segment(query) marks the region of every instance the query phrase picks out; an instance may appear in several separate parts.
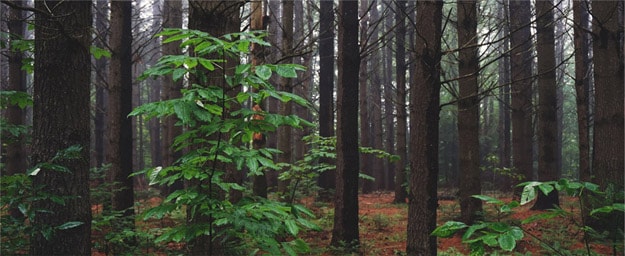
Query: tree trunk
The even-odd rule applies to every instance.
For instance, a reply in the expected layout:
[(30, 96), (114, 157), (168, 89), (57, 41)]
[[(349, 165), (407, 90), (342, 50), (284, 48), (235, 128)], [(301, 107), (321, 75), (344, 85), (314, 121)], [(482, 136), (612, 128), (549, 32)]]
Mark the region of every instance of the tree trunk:
[[(162, 161), (163, 167), (167, 167), (172, 166), (175, 161), (182, 156), (181, 151), (176, 151), (173, 147), (175, 138), (182, 133), (182, 127), (174, 125), (178, 122), (176, 116), (170, 116), (163, 119), (162, 136)], [(163, 5), (163, 9), (168, 11), (163, 12), (163, 28), (182, 28), (182, 5), (181, 1), (175, 0), (164, 0)], [(165, 76), (162, 81), (162, 85), (161, 100), (168, 100), (182, 97), (181, 90), (183, 86), (182, 80), (174, 81), (171, 76)], [(179, 40), (162, 45), (162, 55), (181, 55), (182, 51), (179, 46)], [(176, 182), (170, 186), (161, 188), (161, 194), (167, 195), (176, 190), (184, 188), (182, 182)]]
[(440, 102), (440, 71), (442, 24), (442, 1), (416, 1), (417, 10), (416, 31), (417, 36), (415, 45), (416, 73), (412, 78), (411, 91), (416, 93), (410, 93), (410, 151), (411, 155), (410, 160), (411, 166), (407, 232), (407, 244), (406, 251), (408, 255), (436, 255), (437, 248), (436, 238), (430, 234), (436, 226), (437, 191), (438, 171), (438, 145), (439, 135), (438, 131)]
[[(132, 71), (131, 46), (132, 42), (131, 21), (132, 3), (125, 1), (111, 1), (111, 18), (110, 22), (111, 32), (109, 43), (112, 52), (110, 62), (109, 83), (109, 98), (108, 107), (109, 125), (108, 129), (109, 135), (108, 154), (107, 159), (111, 166), (107, 171), (108, 181), (117, 185), (113, 186), (111, 202), (113, 211), (123, 211), (125, 217), (134, 216), (134, 198), (133, 179), (129, 176), (132, 172), (133, 151), (132, 128), (131, 120), (128, 116), (132, 109)], [(122, 225), (130, 228), (134, 227), (134, 222)]]
[(37, 61), (35, 61), (32, 162), (37, 163), (51, 162), (59, 151), (75, 145), (81, 147), (79, 155), (75, 158), (58, 160), (52, 163), (68, 168), (68, 173), (42, 168), (33, 178), (33, 187), (42, 187), (42, 192), (65, 198), (63, 205), (56, 203), (48, 198), (34, 203), (32, 208), (40, 210), (35, 216), (32, 225), (36, 227), (55, 227), (70, 222), (76, 222), (80, 224), (73, 228), (58, 230), (47, 240), (40, 232), (30, 237), (30, 255), (91, 255), (91, 206), (89, 200), (90, 104), (90, 54), (92, 14), (91, 10), (92, 2), (88, 1), (54, 2), (35, 1), (35, 9), (48, 11), (47, 6), (54, 6), (53, 12), (35, 13), (35, 54)]
[[(293, 8), (294, 4), (292, 0), (282, 0), (282, 14), (281, 18), (282, 28), (282, 55), (283, 63), (292, 63), (293, 61), (291, 57), (293, 44)], [(287, 163), (292, 163), (292, 155), (291, 153), (293, 149), (292, 140), (292, 128), (289, 126), (281, 126), (277, 129), (278, 133), (278, 150), (282, 151), (278, 156), (278, 162)], [(280, 90), (285, 92), (292, 93), (291, 78), (280, 78)], [(289, 116), (292, 112), (292, 106), (291, 101), (280, 103), (280, 114), (284, 116)], [(284, 196), (287, 192), (290, 184), (290, 179), (278, 180), (278, 192)], [(285, 167), (280, 171), (283, 172), (288, 171)]]
[[(502, 38), (502, 44), (500, 48), (501, 57), (498, 64), (499, 66), (499, 74), (498, 83), (500, 87), (499, 92), (500, 97), (499, 106), (499, 122), (498, 126), (499, 136), (499, 143), (498, 147), (499, 153), (499, 168), (511, 168), (511, 143), (510, 98), (510, 56), (509, 52), (510, 48), (510, 38), (508, 12), (508, 4), (507, 0), (499, 7), (498, 16), (503, 21)], [(506, 176), (493, 174), (495, 178), (492, 180), (493, 184), (500, 184), (498, 188), (503, 191), (509, 191), (516, 184), (511, 184), (511, 178)]]
[[(376, 50), (371, 53), (371, 70), (371, 83), (369, 88), (371, 116), (371, 135), (370, 133), (372, 147), (376, 149), (383, 149), (383, 144), (382, 140), (383, 136), (382, 126), (383, 122), (382, 117), (382, 81), (380, 73), (383, 69), (383, 63), (380, 57), (380, 50)], [(375, 180), (373, 188), (375, 190), (379, 190), (384, 189), (385, 180), (383, 159), (376, 157), (370, 157), (372, 162), (371, 168), (372, 168), (371, 172)], [(379, 31), (380, 23), (384, 20), (380, 18), (378, 10), (378, 2), (373, 0), (370, 13), (370, 19), (376, 24), (371, 33), (370, 41), (376, 44), (376, 48), (381, 49), (377, 46), (380, 45), (379, 38)]]
[[(538, 111), (538, 177), (539, 181), (553, 181), (558, 179), (557, 150), (558, 145), (557, 136), (558, 131), (557, 118), (557, 97), (556, 72), (554, 34), (555, 28), (553, 14), (553, 10), (554, 6), (551, 0), (536, 2), (537, 20), (537, 46), (538, 62), (537, 66), (538, 76), (538, 90), (539, 94)], [(547, 195), (543, 193), (538, 193), (537, 200), (532, 208), (538, 210), (552, 209), (559, 206), (558, 190), (554, 190)]]
[[(623, 155), (625, 154), (624, 145), (625, 138), (624, 131), (624, 80), (623, 44), (619, 33), (623, 33), (619, 23), (620, 18), (618, 12), (621, 3), (617, 1), (592, 1), (592, 19), (594, 66), (595, 103), (592, 173), (594, 183), (599, 184), (602, 189), (608, 191), (608, 195), (599, 195), (599, 202), (594, 202), (593, 207), (600, 207), (607, 204), (616, 203), (623, 203), (623, 198), (614, 194), (622, 193), (624, 186), (624, 173), (625, 165)], [(611, 238), (622, 238), (618, 231), (623, 225), (623, 212), (616, 211), (609, 214), (601, 215), (596, 218), (587, 218), (589, 221), (588, 225), (599, 231), (609, 231)]]
[(482, 210), (482, 201), (471, 196), (481, 194), (481, 183), (479, 129), (479, 100), (478, 96), (479, 90), (478, 78), (479, 70), (479, 61), (477, 43), (477, 6), (476, 1), (459, 1), (457, 5), (458, 28), (459, 66), (459, 84), (458, 117), (457, 125), (458, 129), (459, 163), (460, 176), (459, 187), (459, 198), (461, 214), (461, 219), (464, 223), (471, 224), (475, 221)]
[[(95, 161), (92, 165), (92, 167), (100, 167), (104, 164), (106, 155), (107, 143), (106, 139), (107, 135), (106, 115), (108, 98), (107, 93), (108, 83), (108, 58), (102, 57), (95, 61), (95, 89), (96, 91), (95, 102), (94, 137), (94, 145)], [(96, 2), (95, 12), (96, 10), (96, 20), (95, 29), (97, 36), (97, 40), (94, 42), (97, 47), (105, 49), (108, 41), (108, 28), (109, 24), (108, 9), (108, 1), (100, 0)]]
[[(359, 102), (360, 110), (359, 114), (360, 132), (360, 147), (371, 147), (372, 143), (371, 136), (372, 132), (370, 112), (368, 84), (369, 72), (368, 66), (369, 58), (363, 54), (361, 55), (359, 71)], [(369, 47), (368, 32), (369, 25), (368, 25), (370, 17), (368, 13), (369, 9), (369, 0), (360, 0), (360, 6), (359, 12), (360, 20), (359, 28), (360, 32), (360, 51)], [(369, 176), (372, 176), (372, 160), (369, 154), (360, 153), (361, 168), (360, 172)], [(370, 180), (366, 179), (362, 181), (362, 193), (365, 194), (373, 191), (374, 182)]]
[[(393, 78), (393, 45), (388, 38), (388, 42), (384, 51), (384, 89), (384, 138), (384, 150), (389, 153), (395, 154), (395, 126), (394, 99)], [(384, 185), (384, 190), (394, 190), (395, 186), (395, 163), (390, 161), (389, 159), (384, 159), (384, 178), (386, 181)], [(391, 15), (390, 12), (386, 15), (385, 22), (386, 33), (390, 33), (384, 37), (389, 37), (393, 32), (395, 22), (397, 22), (397, 15)], [(387, 5), (386, 10), (392, 10), (391, 6)], [(401, 37), (405, 37), (405, 33), (400, 36)], [(405, 62), (403, 66), (405, 74)]]
[[(318, 46), (319, 56), (319, 136), (323, 137), (330, 137), (334, 136), (334, 106), (333, 102), (334, 84), (334, 8), (333, 1), (321, 1), (319, 13), (320, 18)], [(332, 192), (335, 188), (335, 170), (327, 170), (319, 175), (318, 185), (321, 189), (319, 193), (319, 199), (323, 201), (327, 200), (331, 200)], [(333, 160), (325, 158), (320, 160), (326, 163), (331, 164)]]
[(358, 44), (358, 1), (340, 1), (339, 6), (338, 47), (338, 78), (337, 111), (337, 160), (335, 206), (334, 224), (331, 243), (334, 246), (346, 246), (353, 249), (358, 247), (359, 243), (358, 216), (358, 182), (359, 164), (358, 141), (358, 81), (360, 58)]
[[(251, 3), (250, 26), (250, 31), (255, 31), (264, 29), (267, 24), (263, 24), (263, 3), (260, 1), (256, 1)], [(258, 175), (253, 177), (253, 194), (257, 196), (263, 197), (267, 198), (267, 176), (263, 173), (262, 175)], [(252, 66), (263, 64), (265, 60), (264, 59), (264, 50), (262, 46), (253, 43), (251, 52), (252, 56)], [(266, 138), (267, 137), (263, 136), (262, 140), (253, 140), (253, 148), (258, 149), (265, 147), (266, 143)]]
[[(406, 74), (405, 51), (405, 33), (406, 35), (405, 14), (401, 11), (396, 11), (396, 17), (397, 27), (395, 32), (396, 42), (396, 89), (395, 108), (397, 112), (397, 126), (395, 130), (396, 134), (396, 152), (399, 156), (399, 160), (395, 164), (395, 188), (394, 203), (406, 203), (407, 193), (405, 185), (406, 181), (407, 153), (407, 140), (406, 136), (407, 128), (406, 97)], [(406, 1), (396, 1), (397, 6), (396, 10), (404, 10), (406, 6)]]
[(589, 15), (587, 7), (588, 2), (585, 0), (573, 1), (574, 28), (574, 37), (575, 53), (574, 57), (575, 69), (575, 83), (578, 131), (579, 169), (579, 181), (591, 181), (590, 158), (590, 132), (589, 130), (590, 124), (588, 115), (589, 111), (589, 106), (590, 70), (589, 46), (590, 42), (589, 37), (587, 32), (589, 29), (588, 23)]
[(520, 0), (518, 1), (510, 1), (509, 6), (510, 19), (511, 43), (510, 59), (511, 61), (511, 79), (512, 137), (513, 165), (517, 173), (523, 175), (522, 181), (533, 180), (533, 175), (532, 140), (533, 136), (532, 127), (532, 62), (532, 58), (530, 26), (531, 13), (529, 0)]

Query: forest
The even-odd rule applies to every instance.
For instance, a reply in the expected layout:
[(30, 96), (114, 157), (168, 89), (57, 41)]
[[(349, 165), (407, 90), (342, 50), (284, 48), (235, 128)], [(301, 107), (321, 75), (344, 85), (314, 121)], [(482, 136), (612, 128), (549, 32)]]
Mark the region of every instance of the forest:
[(605, 0), (241, 0), (29, 1), (0, 0), (0, 255), (624, 255), (625, 94), (624, 1)]

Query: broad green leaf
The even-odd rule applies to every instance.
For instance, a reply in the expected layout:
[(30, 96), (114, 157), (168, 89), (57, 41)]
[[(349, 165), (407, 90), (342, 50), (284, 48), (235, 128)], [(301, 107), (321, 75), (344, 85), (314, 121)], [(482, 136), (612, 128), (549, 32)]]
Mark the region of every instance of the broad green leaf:
[(508, 224), (500, 222), (492, 222), (488, 224), (488, 227), (494, 231), (501, 233), (504, 232), (510, 228), (510, 227)]
[(554, 188), (551, 184), (547, 183), (543, 183), (543, 184), (538, 185), (538, 187), (542, 192), (543, 194), (548, 195), (552, 190), (553, 192)]
[[(236, 75), (240, 75), (248, 72), (251, 68), (251, 64), (241, 64), (236, 66), (235, 73)], [(256, 68), (258, 68), (257, 66)]]
[(61, 225), (56, 227), (57, 229), (61, 230), (65, 230), (77, 227), (83, 225), (84, 223), (80, 221), (69, 221), (71, 222), (67, 222)]
[(111, 58), (111, 53), (108, 51), (102, 48), (97, 47), (92, 45), (90, 48), (90, 51), (94, 58), (99, 59), (104, 56), (104, 57)]
[(489, 224), (485, 223), (481, 222), (482, 223), (477, 223), (470, 226), (469, 226), (467, 230), (464, 234), (462, 238), (463, 241), (469, 240), (469, 239), (475, 232), (476, 231), (485, 228)]
[(451, 237), (452, 236), (458, 231), (468, 227), (465, 223), (461, 222), (453, 221), (449, 221), (438, 227), (432, 232), (432, 235), (443, 238)]
[(272, 74), (272, 72), (270, 68), (267, 66), (265, 65), (255, 66), (255, 74), (260, 78), (264, 80), (269, 80)]
[(299, 227), (298, 227), (296, 222), (292, 219), (288, 219), (284, 222), (287, 230), (291, 235), (295, 236), (297, 235), (299, 231)]
[(523, 205), (524, 205), (532, 201), (536, 198), (536, 192), (535, 187), (530, 185), (525, 185), (522, 192), (520, 204)]
[(499, 246), (504, 250), (508, 251), (512, 251), (516, 246), (516, 240), (514, 236), (511, 233), (507, 232), (502, 234), (501, 234), (498, 239)]
[(183, 68), (178, 68), (173, 71), (172, 78), (175, 81), (177, 81), (184, 76), (187, 72), (187, 70)]
[(491, 204), (500, 205), (504, 204), (504, 202), (496, 198), (484, 195), (472, 195), (472, 197), (479, 199), (486, 202), (487, 203)]
[(278, 65), (276, 68), (276, 73), (281, 76), (287, 78), (297, 78), (297, 74), (294, 67), (287, 65)]
[(214, 71), (215, 67), (211, 61), (203, 58), (198, 58), (199, 63), (206, 69), (210, 71)]

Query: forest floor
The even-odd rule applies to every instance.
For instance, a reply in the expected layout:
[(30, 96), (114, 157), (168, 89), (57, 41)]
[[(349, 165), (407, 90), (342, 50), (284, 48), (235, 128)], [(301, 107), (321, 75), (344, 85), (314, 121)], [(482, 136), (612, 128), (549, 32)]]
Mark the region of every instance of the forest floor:
[[(376, 193), (359, 195), (360, 255), (405, 255), (406, 241), (407, 212), (408, 208), (407, 204), (393, 204), (394, 194), (389, 192)], [(521, 226), (526, 233), (523, 239), (518, 243), (513, 253), (500, 250), (487, 249), (488, 254), (503, 255), (559, 255), (587, 255), (586, 247), (582, 241), (583, 233), (574, 223), (579, 223), (579, 214), (575, 214), (569, 217), (557, 217), (553, 219), (539, 221)], [(326, 216), (318, 223), (324, 230), (307, 232), (304, 237), (312, 249), (311, 255), (341, 255), (340, 250), (329, 245), (331, 238), (333, 205), (326, 203), (318, 203), (308, 198), (301, 201), (309, 208), (313, 210), (317, 216)], [(469, 247), (461, 241), (461, 235), (456, 235), (450, 238), (438, 238), (438, 255), (469, 255)], [(440, 225), (459, 216), (460, 210), (457, 200), (441, 200), (439, 204), (438, 213), (438, 224)], [(530, 210), (531, 204), (519, 207), (515, 213), (509, 216), (503, 216), (502, 220), (517, 223), (542, 211)], [(600, 241), (594, 241), (589, 245), (593, 255), (613, 255), (612, 247), (608, 244)], [(561, 197), (561, 206), (564, 210), (575, 213), (579, 213), (577, 199), (569, 197)], [(503, 195), (490, 195), (505, 201), (510, 201), (512, 197)], [(494, 211), (494, 206), (485, 204), (484, 208), (487, 212)], [(558, 252), (548, 249), (549, 245), (556, 248)], [(618, 251), (622, 256), (623, 250), (622, 244)], [(539, 239), (545, 242), (542, 246)]]
[[(360, 248), (358, 255), (405, 255), (408, 204), (393, 204), (394, 193), (390, 192), (377, 192), (359, 195), (359, 218)], [(566, 217), (557, 217), (521, 225), (525, 235), (523, 239), (518, 242), (513, 252), (490, 248), (486, 250), (487, 255), (588, 255), (586, 246), (583, 242), (583, 233), (576, 223), (580, 223), (578, 202), (576, 198), (560, 196), (562, 210), (574, 213)], [(318, 255), (322, 256), (337, 255), (347, 255), (338, 248), (332, 248), (330, 244), (334, 209), (332, 203), (314, 201), (313, 197), (306, 197), (299, 201), (315, 213), (316, 218), (314, 222), (321, 227), (322, 231), (307, 231), (299, 235), (309, 244), (311, 251), (308, 255)], [(469, 255), (470, 251), (467, 245), (462, 242), (460, 233), (450, 238), (438, 238), (438, 255)], [(453, 220), (459, 216), (460, 210), (457, 200), (440, 200), (437, 214), (438, 226), (447, 221)], [(513, 214), (505, 216), (499, 216), (500, 220), (510, 223), (520, 224), (522, 220), (542, 212), (530, 210), (531, 204), (516, 208)], [(618, 253), (613, 253), (612, 246), (606, 241), (592, 241), (590, 245), (591, 255), (623, 255), (623, 244), (618, 245)], [(185, 251), (182, 244), (170, 243), (166, 245), (168, 253), (155, 248), (145, 251), (158, 255), (169, 255), (173, 252)], [(175, 226), (176, 222), (166, 218), (162, 220), (141, 224), (151, 229)], [(490, 221), (497, 217), (493, 205), (484, 204), (485, 218)], [(155, 197), (141, 203), (145, 206), (157, 206), (160, 202), (161, 198)], [(488, 194), (506, 202), (512, 200), (510, 195), (500, 194)], [(101, 256), (106, 254), (96, 250), (92, 255)], [(96, 232), (95, 237), (103, 236)], [(95, 212), (102, 211), (96, 207)]]

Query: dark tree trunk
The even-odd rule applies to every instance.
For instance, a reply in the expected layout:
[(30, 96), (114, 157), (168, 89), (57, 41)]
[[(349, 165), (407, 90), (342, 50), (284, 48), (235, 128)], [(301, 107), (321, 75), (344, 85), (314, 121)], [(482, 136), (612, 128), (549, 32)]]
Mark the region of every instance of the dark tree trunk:
[(530, 29), (531, 9), (529, 0), (509, 1), (511, 41), (511, 49), (510, 53), (511, 67), (511, 79), (512, 137), (513, 165), (517, 173), (523, 175), (523, 181), (531, 180), (533, 177), (532, 137), (533, 139), (532, 120), (532, 45)]
[[(334, 82), (334, 8), (333, 1), (321, 1), (319, 13), (320, 17), (318, 50), (319, 48), (319, 133), (321, 137), (330, 137), (334, 136), (334, 106), (333, 102)], [(331, 194), (335, 187), (335, 170), (327, 170), (319, 175), (318, 185), (321, 189), (318, 199), (325, 200), (331, 200)], [(332, 159), (322, 159), (321, 161), (329, 164), (332, 163)]]
[[(498, 125), (499, 137), (498, 153), (499, 159), (499, 168), (511, 168), (511, 141), (510, 90), (510, 57), (509, 53), (510, 47), (510, 37), (508, 15), (508, 4), (507, 0), (499, 7), (498, 16), (503, 23), (502, 34), (502, 40), (500, 48), (500, 51), (502, 55), (498, 63), (499, 67), (499, 74), (498, 83), (500, 87), (499, 92), (500, 101), (499, 102), (499, 121)], [(497, 187), (503, 191), (509, 191), (516, 184), (512, 184), (511, 178), (506, 176), (497, 176), (494, 174), (493, 184), (501, 184)]]
[[(382, 81), (380, 72), (383, 70), (382, 61), (380, 58), (380, 50), (376, 50), (371, 53), (371, 70), (370, 68), (371, 82), (369, 92), (368, 92), (371, 98), (369, 103), (371, 112), (370, 114), (371, 122), (371, 133), (370, 135), (372, 147), (376, 149), (383, 149), (383, 144), (382, 140), (383, 136), (382, 126), (383, 122), (382, 117)], [(382, 159), (377, 157), (371, 157), (372, 167), (371, 173), (375, 179), (373, 190), (379, 190), (384, 189), (385, 179), (385, 172)], [(370, 15), (370, 19), (375, 25), (372, 30), (370, 39), (376, 46), (377, 49), (379, 44), (379, 30), (380, 24), (383, 20), (380, 17), (378, 10), (378, 2), (374, 0), (371, 4)]]
[(481, 184), (479, 129), (479, 100), (478, 96), (479, 90), (478, 78), (479, 70), (479, 61), (477, 43), (477, 6), (476, 1), (459, 1), (457, 5), (458, 28), (459, 64), (459, 83), (458, 118), (458, 134), (460, 182), (459, 183), (459, 196), (461, 215), (461, 219), (464, 223), (471, 224), (478, 218), (478, 214), (482, 211), (482, 204), (480, 200), (471, 196), (481, 194)]
[[(384, 92), (384, 144), (384, 150), (389, 153), (395, 154), (395, 131), (394, 94), (395, 92), (393, 88), (393, 44), (388, 42), (384, 51)], [(384, 190), (394, 190), (395, 186), (395, 163), (385, 159), (384, 162), (384, 178), (386, 181), (384, 185)], [(388, 39), (393, 31), (395, 22), (397, 22), (397, 15), (389, 15), (392, 13), (386, 14), (385, 23), (386, 30), (385, 33), (390, 33), (385, 36)], [(404, 32), (400, 37), (405, 41), (405, 27)], [(392, 10), (392, 6), (387, 6), (387, 10)], [(405, 59), (403, 67), (405, 74)], [(400, 14), (403, 15), (403, 8)]]
[[(538, 59), (537, 67), (538, 75), (538, 79), (537, 83), (539, 96), (538, 109), (538, 179), (541, 181), (552, 181), (558, 179), (557, 150), (558, 145), (557, 136), (557, 95), (554, 35), (555, 28), (553, 14), (553, 10), (554, 6), (551, 0), (546, 1), (537, 1), (536, 5), (537, 19), (536, 23), (537, 27), (537, 44), (536, 44)], [(539, 192), (537, 200), (532, 208), (538, 210), (552, 209), (559, 206), (558, 190), (554, 190), (547, 195)]]
[[(95, 86), (96, 94), (95, 98), (94, 141), (94, 147), (95, 161), (92, 167), (101, 167), (106, 160), (106, 142), (107, 132), (106, 117), (108, 97), (107, 98), (108, 78), (108, 58), (102, 57), (95, 60)], [(101, 0), (96, 2), (95, 12), (96, 10), (96, 19), (95, 30), (97, 34), (97, 37), (95, 41), (96, 46), (105, 49), (108, 41), (108, 22), (109, 24), (108, 10), (109, 10), (107, 1)]]
[[(28, 152), (27, 147), (26, 134), (21, 134), (14, 136), (9, 133), (3, 133), (1, 142), (6, 143), (6, 155), (3, 161), (5, 165), (3, 175), (11, 175), (25, 172), (28, 167)], [(26, 73), (22, 68), (22, 62), (24, 58), (24, 53), (18, 50), (9, 52), (8, 58), (9, 70), (7, 87), (3, 86), (2, 90), (14, 91), (26, 93)], [(26, 26), (25, 16), (23, 10), (16, 8), (10, 8), (9, 13), (8, 27), (11, 37), (9, 38), (11, 42), (23, 39)], [(9, 105), (5, 111), (5, 117), (8, 124), (12, 125), (21, 126), (26, 125), (26, 114), (23, 108), (16, 105)], [(18, 6), (26, 6), (26, 2), (22, 1), (13, 2)], [(20, 215), (19, 211), (11, 212)]]
[[(371, 136), (372, 132), (369, 100), (370, 100), (368, 85), (369, 71), (368, 67), (369, 57), (363, 54), (361, 57), (359, 71), (359, 100), (360, 110), (359, 114), (360, 132), (360, 147), (372, 147), (372, 141)], [(359, 14), (360, 20), (359, 26), (360, 34), (360, 50), (365, 49), (369, 47), (368, 29), (369, 27), (369, 0), (359, 0), (360, 4)], [(371, 155), (362, 153), (360, 154), (361, 168), (360, 172), (371, 177), (373, 172)], [(374, 182), (370, 180), (366, 179), (362, 181), (362, 193), (366, 194), (372, 192), (374, 189)]]
[(438, 131), (440, 102), (440, 71), (442, 24), (442, 1), (417, 1), (416, 6), (418, 15), (416, 21), (416, 32), (417, 36), (414, 48), (416, 69), (415, 76), (411, 78), (411, 91), (416, 93), (410, 93), (410, 151), (411, 155), (410, 162), (411, 166), (407, 232), (407, 244), (406, 251), (408, 255), (436, 255), (437, 248), (436, 238), (430, 234), (436, 226), (437, 192), (437, 185), (439, 168), (438, 157), (438, 151), (439, 135)]
[[(395, 32), (396, 42), (396, 89), (395, 108), (397, 112), (397, 126), (395, 130), (396, 134), (396, 152), (400, 158), (395, 164), (395, 190), (394, 203), (406, 203), (407, 193), (405, 185), (406, 181), (407, 153), (407, 140), (406, 136), (407, 128), (406, 97), (406, 74), (405, 51), (405, 33), (406, 35), (405, 14), (401, 11), (397, 11), (396, 14), (397, 27)], [(396, 10), (404, 10), (406, 6), (406, 1), (397, 1), (397, 6)]]
[[(173, 147), (175, 138), (182, 133), (182, 127), (174, 125), (178, 122), (177, 117), (171, 116), (163, 119), (162, 136), (162, 161), (163, 167), (168, 167), (173, 165), (174, 161), (181, 157), (181, 151), (176, 151)], [(163, 28), (182, 28), (182, 5), (181, 1), (175, 0), (165, 0), (163, 3), (164, 14), (163, 19)], [(182, 80), (175, 81), (169, 76), (163, 77), (162, 85), (161, 100), (181, 98)], [(175, 41), (162, 45), (162, 55), (178, 55), (182, 54), (179, 41)], [(170, 186), (161, 188), (162, 195), (169, 195), (172, 191), (183, 188), (182, 182), (176, 182)]]
[[(600, 185), (601, 189), (611, 191), (615, 194), (623, 192), (624, 186), (624, 173), (625, 165), (623, 156), (625, 152), (624, 147), (624, 97), (624, 63), (622, 35), (622, 28), (619, 23), (619, 8), (622, 8), (622, 3), (617, 1), (592, 1), (593, 56), (594, 66), (595, 104), (592, 172), (593, 176), (592, 182)], [(599, 231), (610, 231), (610, 238), (623, 238), (617, 231), (623, 227), (623, 212), (616, 211), (609, 214), (596, 216), (600, 218), (588, 218), (588, 225)], [(598, 202), (594, 202), (593, 207), (597, 207), (613, 203), (623, 203), (623, 197), (608, 194), (599, 196)]]
[[(256, 1), (251, 3), (250, 26), (250, 31), (255, 31), (264, 29), (267, 24), (263, 24), (263, 3), (260, 1)], [(253, 177), (253, 195), (267, 198), (267, 175), (263, 174), (259, 175)], [(258, 45), (253, 45), (251, 50), (252, 58), (252, 66), (260, 65), (264, 63), (264, 50), (262, 46)], [(253, 148), (258, 149), (265, 147), (266, 143), (266, 136), (263, 136), (262, 140), (253, 140)]]
[(590, 71), (590, 67), (589, 46), (590, 42), (588, 33), (589, 29), (589, 24), (588, 2), (584, 0), (573, 1), (574, 28), (574, 37), (575, 53), (574, 57), (575, 69), (575, 82), (576, 100), (578, 127), (579, 173), (579, 181), (591, 181), (590, 159), (590, 139), (589, 105)]
[[(129, 176), (132, 172), (133, 153), (132, 124), (131, 120), (128, 116), (132, 109), (132, 71), (131, 46), (132, 42), (131, 21), (132, 3), (125, 1), (111, 1), (111, 18), (110, 22), (111, 32), (109, 43), (112, 52), (110, 61), (108, 114), (109, 122), (108, 130), (109, 134), (108, 154), (107, 159), (111, 166), (107, 171), (108, 181), (117, 185), (113, 186), (111, 202), (113, 211), (123, 211), (126, 217), (134, 215), (134, 198), (133, 179)], [(134, 227), (134, 223), (130, 223), (128, 227)]]
[[(282, 14), (281, 18), (282, 36), (282, 55), (283, 63), (292, 63), (292, 58), (288, 56), (292, 55), (293, 39), (293, 27), (294, 1), (286, 0), (282, 2)], [(278, 162), (287, 163), (292, 163), (292, 153), (293, 148), (292, 141), (292, 130), (290, 126), (281, 126), (277, 129), (278, 133), (278, 150), (282, 151), (282, 153), (278, 155)], [(281, 78), (279, 88), (282, 91), (290, 93), (293, 91), (291, 78)], [(292, 106), (291, 101), (280, 103), (280, 114), (286, 116), (292, 115)], [(278, 180), (278, 192), (284, 195), (287, 193), (290, 182), (290, 179)], [(285, 167), (280, 171), (283, 172), (288, 171)]]
[(91, 207), (89, 199), (90, 105), (90, 54), (92, 14), (92, 1), (51, 2), (35, 1), (35, 9), (46, 10), (48, 6), (54, 6), (53, 11), (46, 13), (36, 13), (35, 26), (35, 61), (32, 163), (42, 163), (51, 161), (59, 151), (75, 145), (80, 146), (81, 150), (77, 158), (57, 160), (53, 163), (67, 167), (69, 172), (61, 172), (43, 168), (33, 178), (33, 187), (42, 187), (42, 192), (61, 197), (67, 197), (63, 205), (48, 199), (35, 202), (32, 208), (41, 210), (34, 217), (32, 225), (38, 227), (56, 227), (68, 222), (81, 222), (77, 227), (56, 231), (50, 239), (46, 239), (40, 232), (30, 237), (30, 255), (91, 255)]
[(358, 81), (360, 59), (358, 43), (358, 1), (340, 1), (339, 6), (338, 47), (338, 78), (337, 111), (337, 161), (335, 207), (334, 224), (331, 243), (334, 246), (342, 246), (346, 245), (351, 248), (356, 248), (359, 244), (358, 215), (358, 183), (359, 163), (358, 140)]

